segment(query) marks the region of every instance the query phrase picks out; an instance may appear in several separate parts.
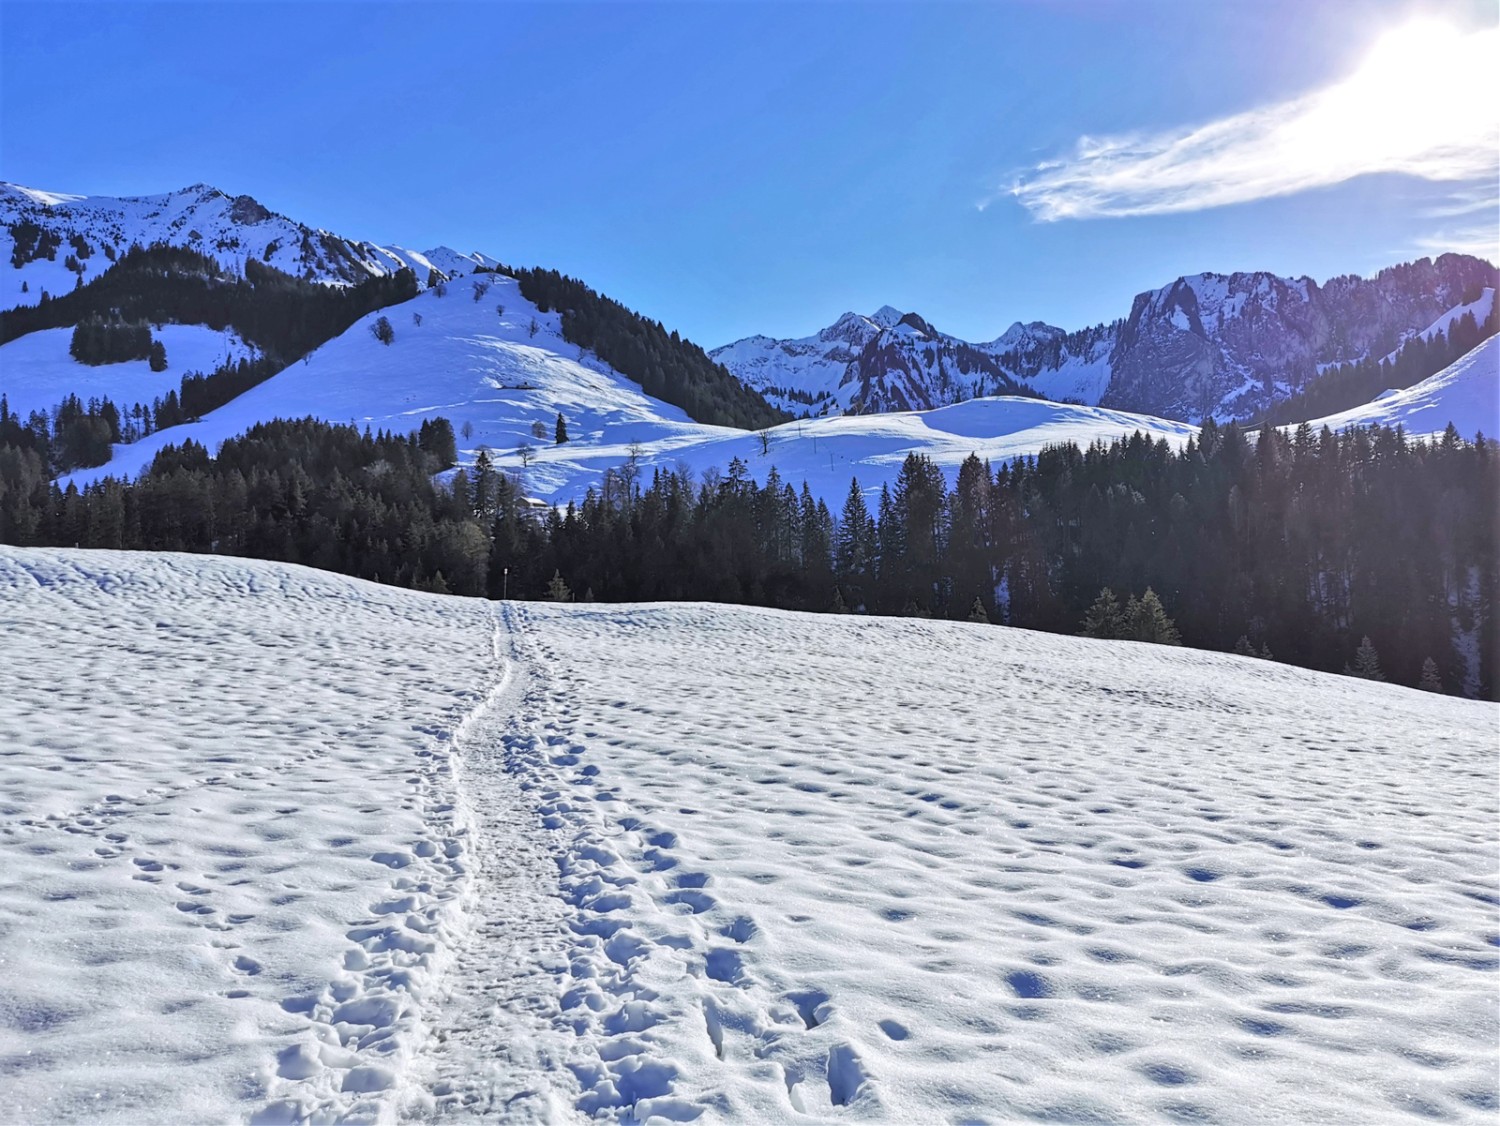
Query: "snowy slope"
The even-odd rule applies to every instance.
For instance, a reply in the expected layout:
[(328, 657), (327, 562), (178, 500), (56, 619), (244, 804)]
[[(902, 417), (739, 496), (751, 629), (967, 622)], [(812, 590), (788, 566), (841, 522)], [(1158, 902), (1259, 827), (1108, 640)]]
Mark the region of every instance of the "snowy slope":
[(471, 872), (450, 762), (465, 717), (483, 703), (500, 670), (486, 662), (491, 629), (487, 607), (357, 584), (309, 570), (210, 558), (0, 550), (0, 628), (6, 638), (0, 680), (0, 1122), (242, 1122), (292, 1082), (304, 1100), (339, 1096), (350, 1109), (376, 1102), (424, 1037), (418, 1003), (434, 985), (460, 927)]
[[(242, 273), (245, 260), (252, 257), (293, 275), (335, 283), (350, 283), (410, 266), (424, 285), (433, 267), (452, 276), (471, 271), (476, 264), (495, 265), (497, 261), (481, 254), (464, 255), (445, 247), (419, 252), (348, 239), (269, 211), (249, 196), (232, 197), (204, 183), (162, 194), (133, 197), (81, 196), (44, 192), (0, 181), (0, 309), (38, 303), (44, 291), (54, 296), (72, 291), (79, 275), (86, 283), (113, 264), (106, 247), (117, 255), (137, 243), (145, 247), (157, 242), (192, 248)], [(50, 258), (41, 256), (13, 268), (11, 261), (18, 223), (30, 223), (59, 236), (61, 242)], [(78, 275), (64, 266), (69, 254), (79, 259)], [(88, 253), (80, 257), (70, 238), (80, 237)]]
[(0, 671), (0, 1120), (316, 1121), (485, 1116), (513, 1121), (927, 1121), (1490, 1122), (1496, 1106), (1496, 707), (1222, 655), (952, 623), (803, 615), (734, 607), (497, 605), (396, 591), (293, 567), (188, 556), (0, 549), (0, 607), (13, 655)]
[(1355, 426), (1403, 426), (1410, 438), (1439, 436), (1451, 422), (1463, 439), (1472, 440), (1479, 432), (1492, 439), (1500, 434), (1500, 337), (1492, 337), (1442, 371), (1409, 388), (1387, 392), (1370, 403), (1310, 422), (1315, 431), (1326, 425), (1335, 431)]
[[(1494, 287), (1486, 287), (1478, 299), (1458, 306), (1448, 311), (1425, 329), (1411, 335), (1419, 336), (1425, 341), (1429, 341), (1439, 333), (1446, 335), (1451, 334), (1454, 324), (1466, 315), (1471, 315), (1478, 324), (1482, 325), (1494, 310), (1496, 291)], [(1400, 353), (1399, 347), (1383, 357), (1385, 362), (1394, 362)]]
[(79, 363), (68, 354), (73, 329), (63, 328), (40, 330), (0, 345), (0, 392), (7, 396), (11, 410), (24, 415), (33, 410), (50, 410), (69, 394), (77, 394), (85, 403), (92, 397), (109, 398), (123, 410), (138, 401), (149, 405), (155, 397), (177, 390), (185, 373), (208, 373), (226, 361), (255, 355), (255, 349), (241, 340), (232, 330), (213, 330), (204, 325), (153, 325), (152, 334), (166, 349), (167, 369), (153, 373), (147, 361), (141, 360), (93, 366)]
[[(192, 439), (211, 449), (259, 421), (308, 416), (406, 433), (427, 417), (446, 416), (458, 432), (463, 461), (488, 446), (499, 466), (523, 475), (527, 493), (557, 503), (578, 498), (637, 451), (647, 473), (653, 467), (725, 470), (736, 457), (760, 480), (774, 467), (794, 485), (804, 480), (831, 502), (842, 498), (854, 475), (870, 490), (894, 479), (907, 452), (924, 452), (952, 472), (969, 453), (1000, 460), (1066, 441), (1109, 440), (1139, 429), (1154, 436), (1183, 441), (1195, 428), (1158, 419), (1020, 398), (975, 400), (932, 412), (822, 418), (772, 428), (763, 447), (759, 434), (692, 422), (682, 410), (646, 396), (637, 384), (562, 339), (559, 316), (541, 313), (521, 296), (515, 280), (486, 274), (484, 297), (475, 302), (471, 280), (453, 284), (444, 298), (433, 291), (364, 319), (313, 354), (196, 423), (166, 429), (135, 443), (117, 446), (111, 463), (69, 477), (80, 485), (107, 475), (136, 475), (162, 446)], [(380, 314), (389, 317), (396, 339), (388, 347), (377, 342), (369, 327)], [(558, 412), (565, 416), (571, 441), (559, 447), (550, 441)], [(526, 470), (517, 451), (523, 443), (536, 445), (536, 462)], [(542, 423), (547, 438), (533, 437), (535, 423)]]

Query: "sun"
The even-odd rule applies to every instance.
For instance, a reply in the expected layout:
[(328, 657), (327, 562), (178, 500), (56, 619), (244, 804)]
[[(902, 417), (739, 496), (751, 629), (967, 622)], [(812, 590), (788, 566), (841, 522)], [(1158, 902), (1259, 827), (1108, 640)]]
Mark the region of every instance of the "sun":
[(1465, 32), (1441, 20), (1422, 17), (1383, 33), (1350, 77), (1309, 97), (1295, 131), (1308, 156), (1335, 167), (1354, 159), (1394, 165), (1413, 164), (1409, 171), (1430, 174), (1441, 169), (1419, 167), (1424, 161), (1440, 165), (1450, 159), (1472, 160), (1475, 147), (1500, 144), (1500, 31)]

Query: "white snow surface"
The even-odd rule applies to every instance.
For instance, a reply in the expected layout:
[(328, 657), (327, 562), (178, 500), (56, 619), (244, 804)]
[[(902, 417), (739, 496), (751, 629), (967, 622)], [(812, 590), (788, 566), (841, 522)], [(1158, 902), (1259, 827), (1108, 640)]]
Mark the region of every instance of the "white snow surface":
[(1370, 403), (1312, 421), (1310, 425), (1316, 430), (1326, 425), (1333, 430), (1370, 426), (1403, 426), (1410, 438), (1440, 436), (1451, 422), (1464, 440), (1472, 440), (1479, 432), (1492, 439), (1500, 434), (1500, 337), (1491, 337), (1443, 370), (1409, 388), (1385, 391)]
[(1493, 1122), (1496, 1105), (1497, 707), (1235, 657), (958, 623), (818, 616), (695, 604), (608, 607), (495, 604), (399, 591), (290, 566), (209, 557), (0, 548), (0, 731), (0, 1121), (325, 1121), (486, 1116), (514, 1121), (685, 1121)]
[[(445, 297), (433, 291), (364, 318), (335, 340), (198, 422), (163, 430), (134, 443), (117, 445), (110, 463), (69, 476), (79, 486), (106, 476), (136, 476), (162, 447), (192, 439), (211, 449), (259, 421), (308, 416), (407, 433), (431, 416), (452, 422), (466, 463), (486, 446), (499, 466), (522, 477), (526, 493), (555, 504), (578, 499), (637, 451), (647, 480), (654, 466), (702, 473), (742, 459), (758, 480), (774, 469), (798, 488), (803, 481), (831, 503), (842, 499), (855, 476), (868, 491), (894, 480), (908, 451), (926, 453), (952, 475), (971, 452), (998, 461), (1069, 441), (1113, 440), (1137, 430), (1178, 443), (1197, 430), (1186, 423), (1012, 396), (973, 400), (932, 411), (832, 417), (789, 423), (759, 434), (692, 422), (682, 410), (646, 395), (638, 384), (563, 339), (558, 315), (541, 313), (522, 297), (514, 279), (486, 274), (484, 296), (476, 302), (471, 279), (451, 284)], [(395, 342), (382, 346), (370, 330), (378, 316), (389, 318)], [(566, 418), (570, 441), (560, 446), (551, 442), (557, 413)], [(523, 444), (535, 447), (535, 460), (527, 469), (519, 452)], [(546, 437), (532, 435), (539, 423)]]
[(109, 398), (123, 411), (138, 401), (148, 405), (157, 397), (178, 389), (183, 376), (190, 372), (207, 374), (224, 362), (255, 355), (257, 351), (228, 329), (220, 331), (201, 325), (152, 325), (151, 333), (166, 349), (167, 368), (154, 373), (146, 359), (101, 365), (80, 364), (69, 353), (72, 328), (41, 329), (0, 345), (0, 391), (6, 395), (11, 410), (24, 416), (34, 410), (50, 411), (70, 394), (76, 394), (86, 403), (91, 397)]

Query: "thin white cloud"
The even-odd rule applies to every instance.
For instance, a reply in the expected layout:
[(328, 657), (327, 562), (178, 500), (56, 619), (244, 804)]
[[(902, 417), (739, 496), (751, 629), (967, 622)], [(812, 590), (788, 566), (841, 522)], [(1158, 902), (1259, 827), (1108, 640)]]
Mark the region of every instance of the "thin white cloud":
[(1500, 29), (1463, 32), (1441, 24), (1417, 22), (1383, 36), (1357, 70), (1343, 81), (1299, 98), (1192, 127), (1150, 134), (1080, 139), (1071, 157), (1037, 165), (1008, 191), (1040, 220), (1132, 216), (1193, 211), (1285, 195), (1339, 183), (1369, 173), (1402, 173), (1438, 182), (1495, 181), (1500, 163)]

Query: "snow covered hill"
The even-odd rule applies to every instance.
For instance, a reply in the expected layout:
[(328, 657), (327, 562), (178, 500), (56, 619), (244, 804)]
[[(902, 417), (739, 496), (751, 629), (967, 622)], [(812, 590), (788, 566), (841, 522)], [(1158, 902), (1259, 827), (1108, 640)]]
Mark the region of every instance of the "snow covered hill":
[[(168, 428), (132, 444), (118, 445), (109, 464), (70, 475), (80, 485), (105, 476), (134, 476), (151, 462), (159, 448), (192, 439), (211, 450), (259, 421), (308, 416), (406, 433), (431, 416), (447, 417), (458, 432), (462, 460), (470, 462), (482, 446), (491, 450), (496, 464), (523, 477), (527, 493), (555, 504), (578, 498), (634, 455), (647, 475), (655, 466), (725, 471), (736, 457), (760, 480), (773, 468), (796, 486), (806, 479), (819, 497), (841, 501), (853, 476), (872, 491), (894, 479), (908, 451), (926, 453), (951, 472), (971, 453), (999, 460), (1067, 441), (1111, 440), (1139, 429), (1154, 437), (1183, 441), (1195, 428), (1159, 419), (1013, 397), (972, 401), (932, 412), (827, 418), (786, 424), (760, 434), (692, 422), (681, 410), (645, 395), (639, 385), (562, 338), (559, 315), (539, 313), (507, 276), (487, 275), (370, 315), (299, 363), (193, 424)], [(389, 346), (378, 342), (370, 328), (379, 316), (388, 317), (396, 336)], [(559, 446), (552, 442), (557, 414), (563, 414), (571, 441)], [(489, 288), (475, 301), (475, 283)], [(521, 446), (535, 447), (523, 459)]]
[(123, 409), (137, 402), (149, 404), (157, 397), (178, 389), (183, 376), (191, 371), (204, 375), (226, 362), (257, 355), (255, 349), (243, 341), (231, 330), (215, 330), (202, 325), (167, 324), (152, 327), (153, 337), (165, 347), (167, 366), (162, 372), (153, 372), (145, 359), (92, 366), (80, 363), (70, 355), (71, 328), (42, 329), (0, 345), (0, 394), (6, 395), (11, 411), (24, 417), (34, 410), (48, 412), (72, 393), (86, 403), (91, 397), (108, 398)]
[(233, 197), (204, 183), (158, 195), (131, 197), (80, 196), (40, 191), (0, 181), (0, 260), (0, 298), (0, 309), (39, 303), (44, 292), (56, 296), (71, 291), (79, 279), (92, 280), (133, 244), (148, 246), (158, 242), (194, 249), (242, 273), (245, 259), (254, 258), (295, 276), (334, 283), (350, 283), (410, 266), (424, 285), (432, 268), (453, 277), (471, 271), (476, 264), (494, 266), (497, 261), (482, 254), (464, 255), (443, 246), (424, 253), (349, 239), (273, 213), (247, 195)]
[(8, 641), (0, 697), (0, 1121), (319, 1121), (482, 1116), (517, 1121), (1491, 1122), (1496, 1108), (1497, 707), (1223, 655), (956, 623), (803, 615), (733, 607), (494, 604), (406, 592), (285, 565), (207, 557), (0, 548), (0, 607)]
[(1483, 321), (1493, 297), (1468, 302), (1468, 295), (1496, 286), (1495, 267), (1474, 257), (1450, 254), (1384, 270), (1371, 279), (1343, 276), (1323, 284), (1264, 273), (1196, 274), (1136, 297), (1127, 318), (1071, 333), (1039, 322), (1014, 325), (994, 341), (968, 343), (938, 331), (917, 315), (886, 307), (868, 318), (850, 312), (814, 336), (787, 341), (758, 335), (716, 349), (710, 354), (774, 402), (797, 413), (864, 412), (927, 408), (1022, 387), (1050, 398), (1178, 419), (1248, 417), (1296, 391), (1322, 367), (1386, 354), (1414, 335), (1436, 331), (1467, 311)]
[(1440, 436), (1451, 422), (1463, 439), (1471, 440), (1481, 431), (1489, 439), (1500, 436), (1500, 337), (1492, 337), (1439, 373), (1409, 388), (1389, 391), (1368, 404), (1310, 422), (1315, 431), (1326, 425), (1335, 431), (1355, 426), (1403, 426), (1410, 438)]

